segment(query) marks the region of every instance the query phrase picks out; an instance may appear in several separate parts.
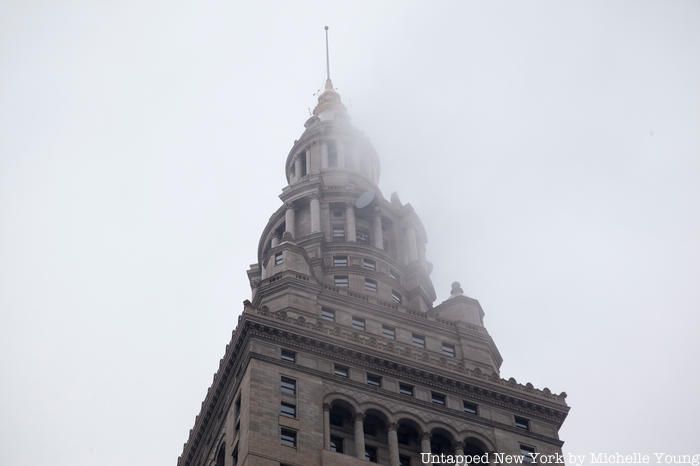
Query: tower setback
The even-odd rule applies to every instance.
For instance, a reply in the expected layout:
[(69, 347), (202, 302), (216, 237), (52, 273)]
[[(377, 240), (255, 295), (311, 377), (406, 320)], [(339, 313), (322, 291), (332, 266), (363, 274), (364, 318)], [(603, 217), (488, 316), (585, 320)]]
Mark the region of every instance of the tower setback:
[(351, 124), (346, 111), (329, 78), (301, 137), (294, 144), (284, 164), (288, 183), (280, 196), (283, 205), (270, 217), (259, 242), (257, 260), (247, 271), (253, 295), (243, 310), (178, 462), (178, 466), (290, 466), (365, 465), (369, 462), (393, 466), (423, 466), (420, 453), (486, 455), (492, 463), (496, 453), (520, 454), (561, 452), (559, 430), (569, 410), (565, 395), (500, 377), (501, 355), (484, 325), (484, 313), (478, 301), (464, 295), (459, 283), (453, 284), (450, 298), (438, 305), (430, 275), (433, 266), (426, 260), (426, 231), (410, 204), (403, 204), (395, 194), (386, 200), (377, 186), (381, 163), (370, 142)]

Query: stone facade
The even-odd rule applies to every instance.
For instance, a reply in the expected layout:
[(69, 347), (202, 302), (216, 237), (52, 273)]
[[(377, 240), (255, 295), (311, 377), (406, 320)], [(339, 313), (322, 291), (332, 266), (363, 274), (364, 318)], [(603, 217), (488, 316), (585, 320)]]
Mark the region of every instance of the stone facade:
[(501, 355), (484, 326), (484, 313), (477, 301), (464, 295), (458, 283), (453, 284), (451, 297), (437, 306), (430, 276), (432, 266), (426, 259), (426, 231), (410, 204), (403, 204), (395, 194), (386, 200), (377, 186), (380, 172), (379, 160), (368, 140), (351, 125), (345, 109), (329, 80), (305, 129), (290, 151), (285, 166), (288, 184), (281, 193), (282, 207), (272, 215), (260, 238), (257, 261), (248, 271), (253, 297), (244, 302), (244, 309), (180, 457), (177, 466), (205, 466), (358, 465), (373, 462), (394, 466), (421, 466), (420, 452), (486, 455), (493, 462), (495, 452), (518, 454), (560, 452), (563, 443), (557, 435), (568, 411), (564, 395), (500, 377)]

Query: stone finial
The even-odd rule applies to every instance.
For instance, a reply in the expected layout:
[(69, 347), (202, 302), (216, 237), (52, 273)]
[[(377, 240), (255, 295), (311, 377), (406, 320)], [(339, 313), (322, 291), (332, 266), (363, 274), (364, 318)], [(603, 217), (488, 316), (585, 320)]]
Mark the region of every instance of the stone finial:
[(459, 296), (464, 294), (464, 292), (462, 288), (460, 282), (456, 281), (452, 283), (451, 287), (451, 291), (450, 293), (451, 297)]
[(290, 231), (285, 231), (282, 236), (282, 240), (285, 241), (293, 241), (293, 236)]

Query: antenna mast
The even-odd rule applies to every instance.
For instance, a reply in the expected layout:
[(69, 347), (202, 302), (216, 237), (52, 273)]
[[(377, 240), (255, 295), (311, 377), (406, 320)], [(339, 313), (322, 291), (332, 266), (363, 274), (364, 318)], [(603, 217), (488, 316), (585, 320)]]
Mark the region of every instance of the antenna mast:
[(332, 89), (332, 85), (330, 77), (329, 51), (328, 30), (329, 29), (327, 25), (324, 27), (325, 31), (325, 35), (326, 55), (326, 65), (327, 77), (325, 87), (327, 89)]

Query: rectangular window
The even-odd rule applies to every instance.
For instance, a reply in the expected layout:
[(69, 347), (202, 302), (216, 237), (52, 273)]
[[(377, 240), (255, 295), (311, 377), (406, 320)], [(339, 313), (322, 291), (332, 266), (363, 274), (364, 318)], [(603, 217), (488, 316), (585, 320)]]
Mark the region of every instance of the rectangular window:
[(331, 451), (339, 453), (344, 453), (343, 442), (343, 438), (335, 436), (331, 436)]
[(365, 277), (364, 285), (364, 289), (367, 291), (376, 292), (377, 290), (377, 281), (372, 279), (366, 278)]
[(345, 239), (345, 228), (342, 226), (333, 226), (332, 231), (332, 239), (335, 241), (344, 241)]
[(334, 375), (346, 378), (349, 376), (349, 369), (348, 367), (336, 364), (335, 366), (334, 364)]
[(325, 307), (321, 309), (321, 319), (334, 322), (335, 320), (335, 311), (331, 309)]
[(283, 253), (279, 252), (281, 253), (276, 253), (274, 257), (274, 261), (275, 265), (280, 265), (284, 263), (284, 260)]
[(282, 376), (281, 379), (281, 392), (284, 394), (294, 396), (296, 395), (296, 380), (288, 377)]
[(404, 383), (399, 383), (399, 392), (400, 394), (413, 397), (414, 395), (414, 386)]
[(394, 290), (392, 290), (392, 299), (394, 303), (400, 304), (402, 301), (402, 296), (398, 291)]
[(447, 343), (442, 343), (442, 353), (447, 356), (453, 358), (454, 358), (456, 354), (455, 347), (454, 345)]
[(294, 363), (296, 362), (296, 354), (295, 352), (290, 350), (282, 349), (281, 352), (281, 358), (282, 360)]
[(396, 270), (392, 269), (390, 269), (390, 274), (391, 278), (392, 278), (398, 281), (399, 279), (400, 281), (400, 276), (398, 272)]
[(390, 326), (384, 325), (382, 327), (382, 332), (383, 336), (393, 340), (395, 339), (395, 328)]
[(528, 446), (529, 445), (520, 444), (520, 452), (522, 456), (523, 454), (523, 463), (529, 464), (534, 463), (534, 455), (536, 451), (534, 447)]
[(333, 266), (336, 267), (347, 267), (348, 265), (348, 257), (346, 256), (333, 256)]
[(280, 437), (281, 445), (296, 448), (297, 444), (297, 431), (288, 428), (282, 427), (280, 429)]
[(369, 259), (364, 258), (362, 262), (362, 267), (367, 270), (376, 271), (376, 261)]
[(381, 387), (382, 379), (382, 377), (378, 375), (374, 374), (367, 373), (367, 377), (366, 381), (368, 386), (369, 385), (375, 387)]
[(431, 399), (432, 403), (443, 406), (447, 405), (446, 404), (446, 395), (436, 392), (431, 392)]
[(296, 418), (296, 406), (293, 404), (289, 403), (281, 402), (280, 411), (280, 415), (283, 416), (291, 418)]
[(233, 461), (233, 465), (236, 466), (238, 462), (238, 446), (236, 446), (232, 454)]
[(352, 317), (352, 326), (354, 329), (364, 331), (366, 327), (365, 320), (365, 319), (360, 318), (356, 317)]
[(347, 275), (335, 275), (334, 278), (334, 285), (337, 287), (348, 287), (349, 283), (349, 279)]
[(365, 451), (365, 460), (369, 461), (370, 462), (376, 463), (378, 462), (377, 449), (376, 447), (370, 446), (366, 446)]
[(241, 399), (239, 394), (235, 402), (235, 418), (237, 421), (240, 417), (241, 413)]
[(530, 428), (530, 423), (529, 419), (523, 417), (515, 416), (515, 426), (522, 429), (529, 430)]
[(361, 229), (357, 229), (359, 230), (356, 230), (356, 241), (359, 242), (365, 243), (369, 243), (370, 239), (370, 236), (368, 230)]
[(474, 403), (465, 400), (464, 402), (463, 400), (463, 411), (466, 413), (476, 415), (478, 414), (478, 405)]
[(416, 346), (421, 348), (425, 348), (425, 336), (418, 334), (413, 334), (412, 337), (412, 343)]

